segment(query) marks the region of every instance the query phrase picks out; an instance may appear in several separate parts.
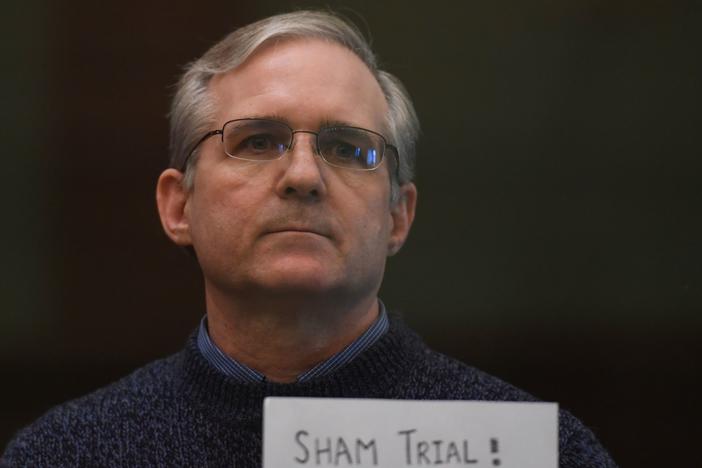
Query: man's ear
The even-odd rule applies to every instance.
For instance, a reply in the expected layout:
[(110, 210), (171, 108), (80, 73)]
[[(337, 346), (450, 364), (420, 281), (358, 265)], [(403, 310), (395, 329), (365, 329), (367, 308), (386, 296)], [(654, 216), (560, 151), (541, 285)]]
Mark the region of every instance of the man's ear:
[(389, 238), (388, 249), (388, 256), (392, 256), (398, 252), (404, 243), (408, 235), (414, 219), (417, 199), (417, 188), (413, 183), (409, 182), (399, 187), (398, 199), (390, 206), (390, 213), (393, 223)]
[(165, 170), (160, 176), (157, 183), (156, 193), (157, 205), (162, 226), (165, 232), (172, 241), (180, 246), (188, 246), (192, 244), (187, 206), (190, 194), (189, 190), (184, 185), (184, 175), (180, 171), (171, 168)]

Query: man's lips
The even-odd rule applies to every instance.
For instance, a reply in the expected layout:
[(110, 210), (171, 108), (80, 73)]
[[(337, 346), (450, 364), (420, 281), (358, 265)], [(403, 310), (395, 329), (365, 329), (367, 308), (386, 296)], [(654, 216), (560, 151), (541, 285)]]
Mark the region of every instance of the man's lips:
[(263, 234), (290, 233), (313, 234), (319, 236), (330, 238), (328, 231), (315, 228), (294, 226), (285, 226), (266, 230)]

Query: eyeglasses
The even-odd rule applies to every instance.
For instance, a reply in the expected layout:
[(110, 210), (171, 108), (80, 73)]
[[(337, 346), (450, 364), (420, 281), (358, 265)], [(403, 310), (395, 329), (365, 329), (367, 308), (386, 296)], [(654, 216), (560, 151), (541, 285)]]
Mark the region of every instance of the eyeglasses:
[(362, 128), (346, 126), (337, 126), (323, 127), (317, 132), (305, 130), (294, 130), (284, 123), (276, 120), (248, 118), (227, 121), (221, 129), (210, 131), (199, 140), (183, 163), (183, 171), (187, 165), (187, 161), (198, 146), (210, 136), (221, 135), (224, 151), (229, 157), (250, 161), (271, 161), (280, 158), (292, 147), (295, 133), (306, 133), (315, 135), (316, 151), (326, 163), (334, 167), (362, 171), (373, 171), (381, 165), (387, 149), (396, 158), (395, 170), (399, 176), (399, 157), (397, 148), (387, 142), (381, 134)]

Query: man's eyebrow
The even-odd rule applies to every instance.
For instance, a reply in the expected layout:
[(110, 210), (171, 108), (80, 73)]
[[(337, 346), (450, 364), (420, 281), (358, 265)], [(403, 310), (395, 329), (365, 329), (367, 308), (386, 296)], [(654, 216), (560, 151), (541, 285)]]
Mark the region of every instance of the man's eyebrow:
[[(322, 128), (341, 127), (357, 127), (359, 126), (344, 120), (329, 118), (324, 118), (317, 128), (303, 129), (308, 130), (315, 131)], [(252, 114), (242, 118), (249, 119), (260, 119), (277, 121), (283, 123), (296, 130), (299, 130), (294, 127), (289, 119), (279, 114)]]
[(289, 120), (285, 117), (279, 114), (255, 114), (251, 115), (247, 115), (244, 119), (253, 119), (272, 120), (280, 122), (292, 127)]
[(333, 119), (325, 119), (321, 122), (320, 128), (341, 127), (358, 127), (358, 125), (355, 125), (346, 121), (339, 120)]

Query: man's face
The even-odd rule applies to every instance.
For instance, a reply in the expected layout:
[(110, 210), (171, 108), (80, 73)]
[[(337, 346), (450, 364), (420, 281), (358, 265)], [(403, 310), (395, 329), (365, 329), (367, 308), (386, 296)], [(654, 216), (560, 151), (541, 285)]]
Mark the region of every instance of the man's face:
[[(227, 156), (218, 137), (209, 138), (201, 146), (192, 191), (185, 196), (181, 234), (172, 238), (182, 245), (192, 244), (203, 271), (208, 291), (213, 288), (222, 293), (249, 294), (261, 291), (268, 293), (337, 294), (341, 297), (376, 295), (382, 279), (386, 256), (398, 250), (407, 235), (414, 211), (414, 188), (410, 183), (402, 189), (400, 202), (391, 206), (388, 160), (373, 172), (356, 171), (328, 166), (314, 151), (314, 134), (297, 133), (291, 150), (277, 161), (253, 162), (234, 159)], [(216, 129), (231, 119), (258, 117), (281, 120), (294, 129), (315, 131), (331, 122), (365, 128), (385, 134), (386, 101), (378, 84), (363, 62), (352, 53), (339, 45), (315, 39), (293, 39), (265, 45), (234, 71), (214, 77), (210, 85), (210, 96), (216, 107)]]

